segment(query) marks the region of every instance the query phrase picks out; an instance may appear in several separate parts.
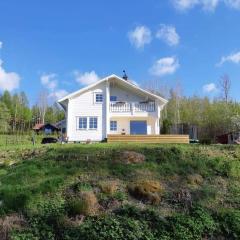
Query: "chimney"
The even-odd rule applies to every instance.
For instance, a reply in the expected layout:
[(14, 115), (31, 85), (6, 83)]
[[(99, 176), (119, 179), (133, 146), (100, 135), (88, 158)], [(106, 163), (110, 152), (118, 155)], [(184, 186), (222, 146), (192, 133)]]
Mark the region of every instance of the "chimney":
[(128, 77), (125, 70), (123, 70), (123, 77), (122, 78), (127, 81), (128, 79)]

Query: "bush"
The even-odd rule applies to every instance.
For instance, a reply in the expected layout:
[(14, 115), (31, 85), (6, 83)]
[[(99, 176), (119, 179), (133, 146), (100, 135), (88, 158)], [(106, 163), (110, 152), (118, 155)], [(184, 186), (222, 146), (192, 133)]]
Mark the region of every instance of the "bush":
[(182, 156), (183, 157), (181, 149), (176, 147), (167, 148), (165, 147), (160, 147), (162, 148), (158, 148), (157, 151), (155, 150), (156, 151), (155, 154), (157, 154), (156, 159), (156, 160), (158, 163), (165, 162), (179, 161), (182, 160)]
[(214, 220), (207, 210), (198, 207), (191, 209), (190, 214), (179, 214), (168, 217), (164, 219), (156, 212), (152, 210), (141, 210), (135, 207), (131, 206), (126, 206), (114, 212), (118, 215), (131, 218), (138, 220), (145, 221), (156, 239), (201, 239), (205, 236), (211, 236), (216, 229), (216, 224)]
[(8, 190), (3, 190), (1, 193), (1, 199), (3, 203), (2, 209), (3, 208), (5, 212), (18, 211), (23, 211), (25, 208), (27, 204), (27, 203), (30, 199), (31, 194), (30, 193), (22, 190), (22, 192), (14, 192), (10, 189)]
[(212, 140), (208, 138), (203, 138), (201, 139), (200, 139), (199, 143), (202, 144), (206, 145), (210, 145), (212, 142)]
[(68, 214), (71, 216), (75, 216), (83, 213), (84, 212), (84, 208), (85, 208), (84, 204), (81, 199), (72, 199), (68, 201), (66, 206), (67, 208)]
[(67, 210), (69, 214), (69, 215), (74, 216), (81, 214), (86, 215), (95, 215), (98, 211), (98, 203), (97, 199), (95, 195), (92, 191), (85, 191), (87, 192), (82, 192), (79, 197), (80, 198), (75, 197), (69, 200), (67, 204)]
[(214, 220), (210, 214), (205, 210), (201, 208), (196, 208), (191, 211), (189, 215), (178, 214), (172, 217), (167, 218), (169, 221), (171, 226), (173, 239), (201, 239), (205, 236), (209, 236), (213, 235), (213, 234), (216, 229), (216, 224)]
[(147, 225), (144, 221), (137, 220), (126, 217), (118, 216), (106, 216), (100, 217), (90, 219), (85, 222), (78, 228), (73, 228), (66, 231), (64, 239), (81, 240), (81, 239), (88, 240), (124, 240), (157, 240)]
[(131, 195), (138, 199), (142, 200), (146, 200), (152, 202), (150, 203), (156, 204), (160, 203), (161, 199), (161, 195), (163, 191), (163, 187), (159, 181), (149, 180), (138, 180), (128, 185), (128, 189)]
[(240, 239), (240, 210), (226, 210), (219, 214), (218, 219), (222, 233), (228, 238), (226, 239)]
[(101, 181), (99, 184), (101, 191), (106, 194), (112, 195), (117, 191), (118, 187), (118, 182), (113, 180), (110, 180), (106, 181)]

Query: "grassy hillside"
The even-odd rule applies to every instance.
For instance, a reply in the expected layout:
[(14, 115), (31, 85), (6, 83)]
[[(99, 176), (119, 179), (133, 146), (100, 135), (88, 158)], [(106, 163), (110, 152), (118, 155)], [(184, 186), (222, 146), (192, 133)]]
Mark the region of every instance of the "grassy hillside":
[(165, 239), (240, 239), (240, 147), (234, 146), (158, 145), (130, 144), (126, 145), (108, 144), (76, 145), (67, 145), (57, 145), (29, 147), (0, 147), (0, 211), (1, 215), (0, 224), (0, 239), (31, 239), (42, 240), (51, 239), (68, 240), (87, 239), (91, 240), (100, 239), (130, 239), (150, 240)]

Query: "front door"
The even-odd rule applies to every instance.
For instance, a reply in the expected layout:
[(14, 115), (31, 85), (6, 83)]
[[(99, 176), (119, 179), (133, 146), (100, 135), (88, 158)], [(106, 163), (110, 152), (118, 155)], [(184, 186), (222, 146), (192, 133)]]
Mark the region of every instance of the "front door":
[(147, 133), (147, 121), (130, 121), (130, 134), (133, 135), (146, 135)]

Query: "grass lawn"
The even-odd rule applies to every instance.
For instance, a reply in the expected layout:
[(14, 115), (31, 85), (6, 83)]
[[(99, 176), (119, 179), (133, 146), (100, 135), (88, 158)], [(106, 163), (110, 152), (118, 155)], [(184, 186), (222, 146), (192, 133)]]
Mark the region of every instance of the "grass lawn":
[(167, 239), (240, 239), (240, 147), (236, 146), (172, 145), (146, 144), (112, 144), (102, 143), (85, 145), (81, 144), (50, 145), (46, 146), (36, 145), (0, 146), (0, 209), (2, 226), (8, 226), (0, 230), (0, 239), (96, 239), (144, 239), (148, 240)]

